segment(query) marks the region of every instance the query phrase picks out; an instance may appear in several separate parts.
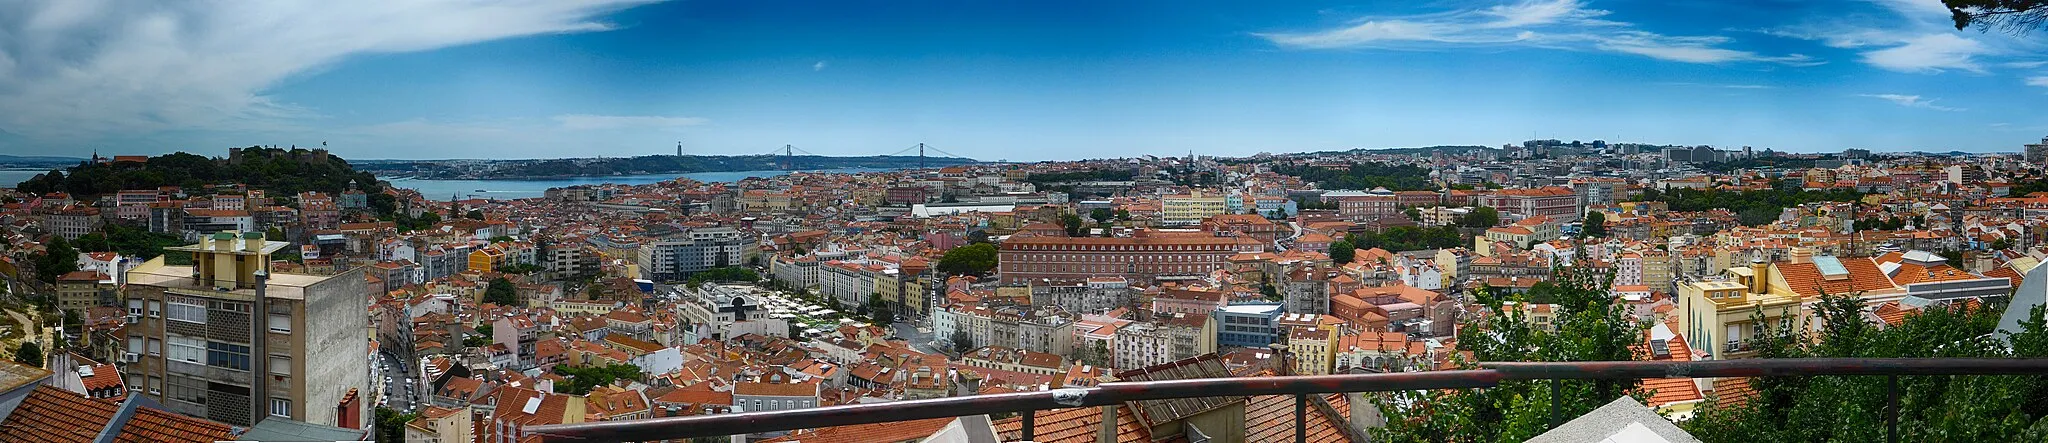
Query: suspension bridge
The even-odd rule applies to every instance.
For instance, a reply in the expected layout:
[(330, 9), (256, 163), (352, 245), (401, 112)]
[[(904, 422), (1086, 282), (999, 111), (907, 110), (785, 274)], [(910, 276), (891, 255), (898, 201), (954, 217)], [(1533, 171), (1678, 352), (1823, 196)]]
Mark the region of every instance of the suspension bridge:
[[(899, 156), (906, 156), (913, 152), (918, 158), (918, 168), (922, 169), (928, 167), (928, 154), (934, 153), (953, 158), (973, 159), (969, 157), (948, 152), (924, 143), (919, 144), (885, 154), (879, 155), (884, 157)], [(796, 154), (824, 157), (829, 155), (812, 152), (786, 144), (785, 146), (765, 152), (751, 155), (758, 156), (768, 156), (781, 158), (778, 164), (781, 169), (788, 170), (796, 169)], [(677, 155), (681, 155), (680, 147)]]

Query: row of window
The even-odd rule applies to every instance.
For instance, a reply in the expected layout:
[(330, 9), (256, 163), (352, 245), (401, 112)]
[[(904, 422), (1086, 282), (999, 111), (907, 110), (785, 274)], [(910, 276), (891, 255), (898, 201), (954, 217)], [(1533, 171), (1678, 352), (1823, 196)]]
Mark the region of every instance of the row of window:
[[(146, 302), (140, 299), (128, 300), (129, 315), (141, 317), (145, 315), (149, 318), (157, 318), (161, 316), (168, 319), (200, 324), (207, 324), (209, 306), (220, 310), (246, 313), (251, 309), (251, 305), (246, 303), (211, 301), (190, 297), (170, 296), (168, 303), (151, 300)], [(289, 305), (274, 304), (269, 306), (268, 329), (273, 332), (282, 333), (291, 333), (292, 325)]]
[(1181, 251), (1202, 251), (1233, 250), (1235, 245), (1092, 245), (1055, 244), (1051, 245), (1018, 245), (1013, 250), (1029, 250), (1038, 251), (1042, 250), (1057, 251), (1125, 251), (1148, 252)]
[(1219, 260), (1226, 256), (1220, 255), (1191, 255), (1187, 254), (1127, 256), (1091, 254), (1014, 254), (1011, 260), (1034, 261), (1100, 262), (1123, 263), (1129, 262), (1150, 263), (1181, 262), (1211, 262)]

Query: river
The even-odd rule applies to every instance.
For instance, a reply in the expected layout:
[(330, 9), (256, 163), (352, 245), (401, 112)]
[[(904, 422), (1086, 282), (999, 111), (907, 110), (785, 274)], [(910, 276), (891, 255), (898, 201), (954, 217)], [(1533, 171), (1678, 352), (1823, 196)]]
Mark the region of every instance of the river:
[[(443, 200), (459, 195), (464, 198), (509, 199), (543, 197), (545, 189), (585, 184), (617, 184), (634, 185), (649, 184), (676, 178), (676, 174), (635, 175), (537, 180), (443, 180), (397, 179), (390, 181), (394, 186), (418, 190), (428, 199)], [(770, 177), (786, 174), (791, 171), (775, 170), (752, 171), (709, 172), (681, 174), (680, 176), (703, 182), (733, 182), (752, 177)], [(48, 171), (42, 170), (0, 170), (0, 187), (15, 187), (21, 182)], [(891, 169), (869, 168), (846, 168), (842, 169), (816, 170), (806, 172), (831, 172), (852, 173), (885, 171)]]
[(17, 187), (20, 182), (30, 179), (39, 174), (48, 172), (48, 170), (22, 170), (8, 169), (6, 170), (0, 170), (0, 187), (10, 188)]
[[(587, 184), (612, 184), (635, 185), (649, 184), (673, 179), (679, 176), (703, 182), (735, 182), (746, 178), (779, 176), (791, 172), (782, 170), (764, 170), (758, 171), (707, 172), (680, 174), (659, 174), (572, 178), (539, 180), (453, 180), (395, 179), (390, 181), (393, 186), (417, 190), (429, 199), (444, 200), (451, 197), (497, 199), (511, 199), (543, 197), (545, 189)], [(856, 173), (885, 171), (891, 169), (867, 168), (845, 168), (839, 169), (805, 171), (812, 172)]]

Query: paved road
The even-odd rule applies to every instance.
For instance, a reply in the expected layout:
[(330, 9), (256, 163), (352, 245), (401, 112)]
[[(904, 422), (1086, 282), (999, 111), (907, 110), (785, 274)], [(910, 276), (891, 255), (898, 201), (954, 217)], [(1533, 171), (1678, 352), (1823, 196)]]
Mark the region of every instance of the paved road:
[(404, 412), (413, 412), (420, 404), (421, 399), (415, 383), (406, 383), (408, 377), (416, 378), (413, 372), (408, 369), (404, 361), (400, 359), (395, 355), (387, 352), (380, 352), (378, 361), (380, 377), (387, 376), (391, 378), (392, 383), (384, 384), (382, 379), (374, 381), (383, 385), (383, 397), (389, 402), (384, 406)]
[(897, 323), (892, 325), (897, 336), (906, 339), (913, 349), (928, 354), (940, 354), (939, 350), (930, 345), (934, 338), (929, 329), (919, 327), (911, 323)]

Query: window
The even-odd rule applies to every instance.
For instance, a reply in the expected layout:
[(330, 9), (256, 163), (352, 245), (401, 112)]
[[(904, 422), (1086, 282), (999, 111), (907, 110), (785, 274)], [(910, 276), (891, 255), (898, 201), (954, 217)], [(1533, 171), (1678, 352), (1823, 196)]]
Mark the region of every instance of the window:
[(128, 305), (129, 315), (134, 316), (138, 316), (142, 315), (143, 307), (143, 301), (139, 299), (128, 300)]
[(161, 394), (163, 389), (163, 378), (155, 376), (150, 376), (148, 379), (148, 392), (153, 395)]
[(201, 339), (178, 336), (168, 336), (168, 359), (193, 363), (200, 363), (205, 361), (206, 349), (206, 341)]
[(292, 329), (292, 318), (287, 314), (270, 313), (268, 319), (268, 327), (271, 332), (282, 333), (290, 333)]
[(270, 415), (281, 417), (290, 417), (291, 403), (289, 399), (275, 398), (270, 398)]
[(211, 366), (241, 370), (248, 370), (250, 366), (249, 346), (221, 343), (208, 342), (207, 347), (207, 364)]
[(163, 344), (161, 340), (154, 338), (147, 338), (147, 354), (154, 356), (161, 355), (163, 348)]
[(170, 398), (170, 400), (182, 400), (182, 402), (195, 402), (195, 404), (202, 404), (207, 401), (207, 381), (199, 381), (199, 379), (190, 379), (173, 374), (164, 393), (164, 398)]
[(172, 297), (168, 304), (166, 318), (173, 320), (204, 324), (208, 318), (205, 300), (186, 297)]
[(151, 300), (147, 302), (148, 310), (147, 315), (151, 318), (156, 318), (161, 317), (163, 308), (163, 303), (160, 301)]
[(268, 360), (269, 372), (275, 375), (291, 375), (291, 359), (287, 356), (271, 355)]
[(144, 348), (144, 339), (139, 336), (130, 336), (128, 339), (126, 350), (130, 352), (138, 352)]

